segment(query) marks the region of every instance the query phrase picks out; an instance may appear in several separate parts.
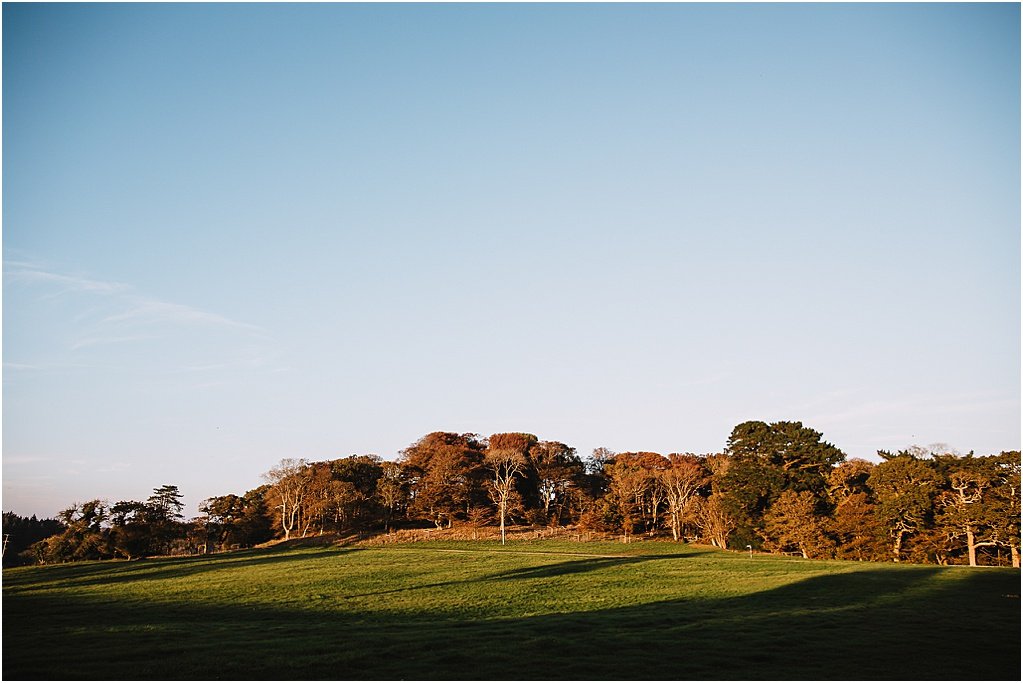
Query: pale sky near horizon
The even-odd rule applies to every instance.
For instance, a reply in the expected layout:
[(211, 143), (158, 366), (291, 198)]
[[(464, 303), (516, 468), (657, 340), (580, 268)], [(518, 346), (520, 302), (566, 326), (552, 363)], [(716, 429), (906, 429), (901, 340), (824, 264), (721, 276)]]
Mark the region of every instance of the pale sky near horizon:
[(746, 420), (801, 420), (853, 458), (936, 441), (978, 455), (1020, 448), (1020, 8), (1018, 4), (800, 5), (3, 5), (3, 510), (45, 516), (89, 498), (144, 500), (160, 484), (179, 485), (192, 516), (203, 497), (250, 490), (280, 458), (328, 459), (363, 452), (389, 458), (429, 431), (526, 431), (575, 446), (584, 457), (593, 449), (720, 452), (733, 426)]

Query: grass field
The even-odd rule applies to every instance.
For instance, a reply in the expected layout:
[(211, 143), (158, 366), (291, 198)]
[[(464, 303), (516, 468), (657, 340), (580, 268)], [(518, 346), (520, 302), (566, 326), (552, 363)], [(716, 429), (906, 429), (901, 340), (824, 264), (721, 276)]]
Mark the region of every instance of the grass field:
[(708, 548), (648, 542), (630, 544), (523, 541), (508, 544), (456, 542), (364, 547), (274, 548), (208, 557), (91, 563), (3, 571), (3, 679), (789, 679), (1020, 679), (1020, 575), (1019, 570), (808, 561), (720, 552)]

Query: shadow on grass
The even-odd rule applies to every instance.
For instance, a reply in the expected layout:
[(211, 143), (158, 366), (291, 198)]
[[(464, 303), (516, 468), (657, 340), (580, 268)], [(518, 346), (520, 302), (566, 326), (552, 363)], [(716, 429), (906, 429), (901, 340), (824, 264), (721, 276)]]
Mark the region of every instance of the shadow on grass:
[(392, 594), (461, 585), (466, 586), (494, 581), (498, 582), (525, 579), (549, 578), (577, 574), (638, 563), (670, 559), (679, 559), (660, 555), (638, 556), (595, 558), (579, 560), (570, 560), (552, 564), (510, 570), (476, 577), (423, 584), (415, 584), (391, 589), (346, 595), (345, 599), (351, 599)]
[(606, 558), (592, 558), (568, 561), (552, 564), (514, 569), (484, 577), (483, 580), (507, 581), (521, 579), (550, 578), (588, 572), (610, 568), (668, 559), (677, 560), (677, 557), (649, 555)]
[[(83, 604), (42, 594), (4, 600), (4, 679), (302, 679), (677, 680), (681, 679), (918, 680), (1019, 680), (1019, 573), (902, 566), (815, 576), (769, 590), (732, 597), (660, 601), (606, 609), (499, 618), (437, 610), (355, 612), (179, 602), (168, 605)], [(468, 582), (575, 575), (619, 565), (670, 559), (663, 556), (570, 561), (489, 575)], [(274, 560), (259, 556), (240, 561)]]
[[(33, 587), (49, 583), (65, 586), (94, 586), (143, 581), (193, 577), (207, 572), (227, 570), (308, 560), (319, 557), (336, 556), (357, 552), (359, 548), (326, 548), (298, 553), (274, 547), (265, 549), (248, 550), (216, 555), (194, 556), (178, 558), (158, 558), (128, 561), (119, 560), (44, 566), (34, 569), (39, 573), (32, 582)], [(17, 587), (19, 583), (17, 578), (5, 575), (5, 583)]]

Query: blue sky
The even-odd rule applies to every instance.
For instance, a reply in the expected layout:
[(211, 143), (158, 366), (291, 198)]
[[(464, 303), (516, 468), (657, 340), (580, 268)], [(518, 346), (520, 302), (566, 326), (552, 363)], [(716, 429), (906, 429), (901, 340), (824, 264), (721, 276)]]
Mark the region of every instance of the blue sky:
[(579, 449), (720, 452), (733, 426), (748, 419), (804, 421), (852, 457), (936, 442), (984, 454), (1020, 447), (1020, 12), (1019, 5), (6, 5), (3, 15), (3, 509), (50, 516), (73, 501), (143, 499), (162, 483), (179, 485), (190, 508), (207, 496), (246, 491), (282, 457), (323, 459), (370, 452), (389, 458), (428, 431), (528, 431)]

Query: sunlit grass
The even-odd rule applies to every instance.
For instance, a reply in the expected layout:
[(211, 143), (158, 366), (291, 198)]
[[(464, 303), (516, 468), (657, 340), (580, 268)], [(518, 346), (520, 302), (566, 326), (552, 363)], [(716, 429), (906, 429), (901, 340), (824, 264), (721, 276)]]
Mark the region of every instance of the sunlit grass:
[(1017, 679), (1019, 675), (1019, 570), (950, 568), (811, 561), (721, 552), (701, 547), (649, 542), (629, 544), (520, 541), (503, 546), (488, 542), (438, 542), (410, 545), (259, 550), (212, 557), (91, 563), (4, 571), (4, 678), (485, 679), (678, 679), (683, 678), (864, 679)]

